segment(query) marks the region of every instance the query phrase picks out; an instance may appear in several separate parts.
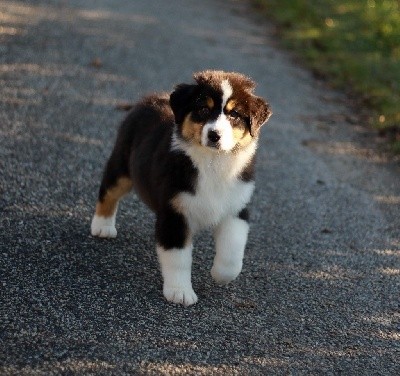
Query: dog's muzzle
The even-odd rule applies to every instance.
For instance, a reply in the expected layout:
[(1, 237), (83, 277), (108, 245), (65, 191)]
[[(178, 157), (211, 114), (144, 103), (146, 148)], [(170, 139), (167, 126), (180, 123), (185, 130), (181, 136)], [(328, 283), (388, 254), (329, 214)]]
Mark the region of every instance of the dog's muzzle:
[(220, 143), (219, 142), (221, 138), (220, 134), (217, 131), (213, 130), (209, 130), (207, 136), (207, 146), (215, 148), (219, 148), (220, 147)]

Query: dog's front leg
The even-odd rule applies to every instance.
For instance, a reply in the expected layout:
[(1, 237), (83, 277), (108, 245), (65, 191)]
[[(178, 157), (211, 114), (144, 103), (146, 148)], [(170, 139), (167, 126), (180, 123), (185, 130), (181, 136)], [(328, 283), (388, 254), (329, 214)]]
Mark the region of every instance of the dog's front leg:
[(163, 278), (163, 293), (165, 298), (171, 302), (188, 306), (197, 302), (198, 298), (192, 287), (191, 278), (192, 252), (192, 242), (188, 227), (183, 216), (171, 210), (167, 210), (157, 216), (156, 230), (157, 246), (157, 252)]
[(216, 227), (214, 235), (216, 244), (216, 254), (214, 260), (213, 266), (211, 270), (211, 274), (214, 280), (219, 284), (226, 284), (234, 280), (240, 273), (242, 268), (245, 245), (246, 245), (249, 226), (246, 220), (236, 217), (229, 217), (225, 219)]

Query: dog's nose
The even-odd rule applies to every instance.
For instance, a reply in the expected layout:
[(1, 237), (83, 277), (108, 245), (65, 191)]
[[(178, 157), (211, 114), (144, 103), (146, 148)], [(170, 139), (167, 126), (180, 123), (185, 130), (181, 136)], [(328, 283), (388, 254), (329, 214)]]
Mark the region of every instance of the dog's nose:
[(209, 141), (210, 141), (214, 143), (218, 142), (219, 141), (221, 137), (218, 132), (213, 130), (209, 130), (208, 133), (208, 137)]

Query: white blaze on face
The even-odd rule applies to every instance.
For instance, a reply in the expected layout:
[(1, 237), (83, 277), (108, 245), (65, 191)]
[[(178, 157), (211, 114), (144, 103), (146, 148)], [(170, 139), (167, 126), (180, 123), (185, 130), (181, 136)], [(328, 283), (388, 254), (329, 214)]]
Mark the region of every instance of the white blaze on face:
[(223, 110), (227, 102), (232, 95), (233, 91), (231, 86), (228, 80), (224, 80), (221, 84), (222, 93), (223, 93), (222, 99), (222, 103), (221, 112), (217, 119), (212, 121), (205, 124), (202, 131), (202, 145), (207, 147), (208, 143), (208, 133), (210, 130), (215, 131), (220, 135), (219, 145), (219, 149), (224, 151), (228, 151), (232, 149), (235, 145), (235, 141), (233, 136), (233, 132), (231, 124), (229, 120), (224, 113)]
[(228, 80), (224, 80), (221, 84), (221, 88), (223, 92), (222, 105), (222, 109), (224, 108), (229, 98), (232, 96), (233, 92), (232, 88)]

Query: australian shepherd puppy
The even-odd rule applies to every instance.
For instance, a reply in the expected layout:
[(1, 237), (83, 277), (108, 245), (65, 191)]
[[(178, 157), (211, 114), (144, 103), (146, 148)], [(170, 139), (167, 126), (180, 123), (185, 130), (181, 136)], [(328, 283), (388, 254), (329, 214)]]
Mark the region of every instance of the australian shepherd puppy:
[(269, 106), (263, 99), (254, 95), (254, 82), (242, 74), (219, 71), (205, 71), (194, 74), (195, 84), (179, 84), (171, 94), (148, 96), (134, 106), (121, 125), (113, 151), (105, 168), (91, 229), (92, 235), (110, 239), (118, 235), (115, 226), (118, 201), (133, 188), (141, 198), (156, 215), (155, 231), (157, 252), (163, 278), (163, 294), (168, 301), (188, 306), (196, 303), (198, 298), (191, 284), (192, 240), (195, 233), (202, 229), (213, 228), (216, 253), (210, 274), (218, 284), (225, 284), (235, 279), (240, 273), (249, 228), (247, 207), (254, 189), (254, 160), (260, 128), (267, 120), (271, 114)]

